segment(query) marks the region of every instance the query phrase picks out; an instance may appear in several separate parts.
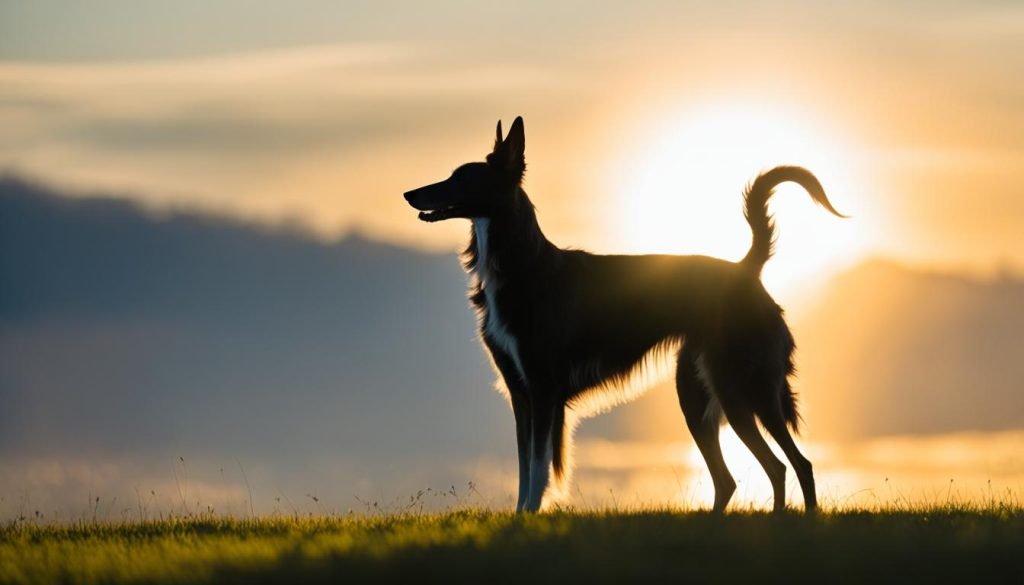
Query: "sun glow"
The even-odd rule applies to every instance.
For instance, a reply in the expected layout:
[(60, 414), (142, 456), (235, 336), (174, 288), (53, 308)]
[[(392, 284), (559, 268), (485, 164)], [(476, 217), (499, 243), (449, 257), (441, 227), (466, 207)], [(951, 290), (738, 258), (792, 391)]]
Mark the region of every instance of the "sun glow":
[[(729, 426), (724, 426), (720, 433), (720, 445), (726, 464), (737, 483), (737, 490), (733, 500), (734, 504), (742, 507), (752, 505), (761, 508), (771, 508), (773, 495), (771, 483), (761, 466), (748, 448)], [(686, 460), (687, 468), (693, 470), (702, 477), (703, 481), (698, 482), (688, 496), (692, 498), (694, 504), (710, 507), (714, 501), (714, 487), (702, 455), (694, 444), (688, 451)], [(769, 440), (769, 444), (778, 459), (787, 464), (787, 491), (791, 503), (800, 501), (798, 482), (785, 456), (773, 441)], [(800, 445), (803, 452), (810, 457), (811, 452), (806, 445)], [(797, 437), (798, 444), (803, 442)], [(793, 494), (795, 490), (796, 495), (794, 500)]]
[[(749, 247), (750, 233), (742, 214), (742, 190), (759, 172), (781, 164), (803, 165), (819, 177), (834, 205), (843, 213), (858, 215), (853, 150), (834, 141), (806, 113), (774, 107), (720, 104), (709, 107), (691, 109), (635, 142), (643, 145), (632, 153), (613, 180), (620, 200), (613, 223), (618, 226), (622, 246), (633, 253), (705, 254), (732, 260), (739, 260)], [(864, 251), (856, 220), (839, 220), (816, 206), (798, 186), (781, 185), (770, 206), (777, 219), (777, 255), (767, 266), (763, 277), (770, 290), (789, 292), (819, 275), (826, 268), (844, 266)]]

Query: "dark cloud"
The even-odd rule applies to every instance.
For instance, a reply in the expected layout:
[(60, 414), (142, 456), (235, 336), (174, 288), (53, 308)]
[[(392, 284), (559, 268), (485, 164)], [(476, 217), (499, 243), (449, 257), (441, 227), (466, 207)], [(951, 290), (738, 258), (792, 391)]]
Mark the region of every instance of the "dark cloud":
[(465, 303), (465, 279), (454, 257), (418, 253), (354, 237), (329, 245), (308, 237), (191, 214), (153, 217), (120, 200), (66, 200), (14, 180), (0, 182), (0, 396), (0, 450), (9, 454), (150, 453), (168, 448), (289, 458), (290, 463), (340, 453), (359, 458), (403, 458), (430, 455), (449, 460), (492, 453), (505, 443), (498, 430), (507, 408), (493, 392), (490, 370), (474, 338), (474, 319)]
[(811, 411), (816, 437), (842, 438), (870, 436), (1004, 430), (1024, 428), (1024, 397), (1019, 380), (1024, 379), (1024, 337), (1024, 281), (1009, 275), (989, 281), (962, 276), (913, 270), (889, 262), (870, 261), (836, 278), (810, 311), (806, 311), (798, 323), (798, 342), (800, 346), (801, 388)]

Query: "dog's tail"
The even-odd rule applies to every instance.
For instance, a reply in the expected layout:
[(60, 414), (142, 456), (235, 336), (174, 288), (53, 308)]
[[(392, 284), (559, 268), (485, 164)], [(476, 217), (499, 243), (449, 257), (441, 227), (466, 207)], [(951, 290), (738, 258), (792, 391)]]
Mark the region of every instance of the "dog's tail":
[(821, 184), (813, 174), (804, 168), (795, 166), (779, 166), (761, 174), (748, 186), (744, 194), (745, 202), (744, 213), (753, 235), (751, 248), (740, 263), (759, 275), (765, 264), (773, 254), (775, 240), (774, 221), (767, 208), (767, 204), (776, 186), (784, 182), (793, 182), (798, 184), (808, 192), (813, 200), (834, 215), (841, 217), (846, 217), (835, 210), (828, 199)]

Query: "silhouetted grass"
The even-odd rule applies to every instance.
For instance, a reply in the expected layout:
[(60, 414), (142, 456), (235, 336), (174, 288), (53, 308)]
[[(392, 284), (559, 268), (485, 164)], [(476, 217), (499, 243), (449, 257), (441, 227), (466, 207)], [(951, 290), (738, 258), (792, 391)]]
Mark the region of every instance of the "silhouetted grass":
[(761, 513), (734, 513), (723, 517), (702, 513), (654, 511), (581, 513), (563, 512), (529, 516), (469, 510), (433, 515), (428, 514), (262, 519), (250, 520), (207, 518), (116, 524), (39, 525), (20, 521), (0, 529), (0, 583), (210, 583), (471, 582), (475, 583), (568, 582), (610, 583), (650, 581), (720, 582), (791, 581), (820, 583), (886, 581), (1024, 582), (1024, 512), (1020, 507), (990, 506), (980, 510), (963, 505), (911, 510), (845, 510), (808, 517), (794, 514), (777, 517)]

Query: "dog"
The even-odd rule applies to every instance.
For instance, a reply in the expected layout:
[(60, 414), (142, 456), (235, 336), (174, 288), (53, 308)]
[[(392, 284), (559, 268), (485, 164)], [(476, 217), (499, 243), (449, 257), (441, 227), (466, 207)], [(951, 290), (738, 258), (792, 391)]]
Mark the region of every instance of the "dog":
[(515, 418), (519, 471), (517, 512), (540, 510), (553, 475), (559, 487), (568, 481), (571, 433), (576, 420), (588, 414), (587, 405), (621, 402), (623, 386), (654, 352), (677, 347), (676, 390), (685, 421), (710, 471), (715, 490), (713, 511), (724, 512), (737, 486), (725, 464), (719, 442), (719, 429), (726, 420), (765, 470), (773, 486), (774, 512), (785, 511), (785, 465), (775, 456), (758, 428), (758, 421), (781, 448), (798, 477), (806, 512), (813, 513), (817, 506), (813, 466), (799, 450), (789, 430), (797, 432), (800, 419), (791, 382), (795, 344), (781, 309), (761, 284), (760, 273), (773, 252), (774, 224), (766, 206), (776, 185), (789, 181), (802, 186), (816, 203), (840, 218), (815, 176), (802, 167), (780, 166), (761, 174), (745, 188), (745, 215), (753, 234), (750, 250), (739, 263), (698, 255), (599, 255), (554, 246), (540, 229), (535, 209), (521, 185), (526, 167), (524, 122), (518, 116), (504, 138), (499, 120), (494, 148), (484, 161), (462, 164), (447, 179), (403, 193), (424, 223), (463, 218), (471, 221), (470, 243), (462, 258), (471, 278), (470, 302), (478, 314), (480, 335), (505, 386)]

